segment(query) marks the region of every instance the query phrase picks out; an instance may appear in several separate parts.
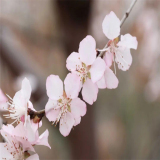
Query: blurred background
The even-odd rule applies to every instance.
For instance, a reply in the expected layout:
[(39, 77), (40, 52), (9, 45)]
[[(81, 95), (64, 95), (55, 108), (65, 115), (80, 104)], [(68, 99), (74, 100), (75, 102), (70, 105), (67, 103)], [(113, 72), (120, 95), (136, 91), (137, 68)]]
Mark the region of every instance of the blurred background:
[[(43, 118), (43, 125), (40, 129), (41, 134), (47, 127), (50, 133), (49, 138), (49, 142), (52, 148), (51, 150), (46, 147), (36, 147), (36, 150), (39, 155), (41, 160), (72, 159), (105, 159), (109, 160), (114, 159), (160, 159), (160, 52), (159, 48), (160, 42), (160, 0), (139, 0), (136, 4), (128, 18), (123, 25), (121, 30), (121, 34), (129, 33), (133, 36), (137, 37), (139, 45), (136, 51), (132, 50), (133, 63), (129, 71), (124, 72), (118, 69), (117, 76), (120, 82), (117, 89), (113, 90), (100, 90), (97, 101), (91, 106), (88, 105), (87, 114), (82, 118), (82, 122), (72, 130), (70, 135), (65, 138), (59, 133), (59, 128), (51, 125), (46, 118)], [(107, 40), (102, 31), (102, 22), (106, 14), (113, 10), (120, 19), (121, 19), (128, 8), (132, 0), (35, 0), (0, 0), (0, 87), (4, 93), (6, 93), (13, 97), (16, 91), (20, 89), (22, 78), (27, 77), (32, 85), (32, 101), (36, 110), (44, 109), (47, 100), (45, 84), (46, 78), (51, 74), (59, 75), (63, 81), (68, 72), (66, 68), (66, 59), (71, 52), (78, 51), (79, 43), (86, 35), (90, 34), (97, 40), (97, 48), (103, 48)]]

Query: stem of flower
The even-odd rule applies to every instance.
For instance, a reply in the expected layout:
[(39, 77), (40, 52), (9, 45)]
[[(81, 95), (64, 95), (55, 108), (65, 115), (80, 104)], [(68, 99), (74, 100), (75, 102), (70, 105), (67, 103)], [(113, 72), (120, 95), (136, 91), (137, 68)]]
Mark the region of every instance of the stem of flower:
[[(129, 15), (132, 10), (134, 6), (137, 1), (138, 0), (133, 0), (131, 4), (126, 12), (121, 20), (120, 26), (121, 28), (123, 24)], [(102, 57), (105, 52), (106, 51), (101, 51), (99, 55), (98, 56), (98, 57)], [(107, 48), (108, 46), (108, 42), (103, 49), (103, 50)]]

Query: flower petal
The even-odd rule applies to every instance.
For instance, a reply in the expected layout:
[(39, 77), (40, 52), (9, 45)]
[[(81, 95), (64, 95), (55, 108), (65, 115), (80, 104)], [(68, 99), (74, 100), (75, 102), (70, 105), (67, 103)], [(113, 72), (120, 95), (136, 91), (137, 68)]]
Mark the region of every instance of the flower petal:
[(71, 112), (75, 118), (77, 118), (81, 116), (84, 116), (86, 113), (87, 108), (86, 107), (86, 103), (79, 98), (76, 98), (72, 100), (71, 103)]
[(17, 92), (16, 91), (14, 98), (13, 96), (13, 101), (15, 105), (15, 107), (27, 107), (27, 103), (26, 99), (25, 99), (23, 94), (22, 94), (21, 90)]
[(83, 100), (84, 100), (91, 105), (97, 100), (98, 89), (97, 85), (93, 83), (90, 79), (87, 79), (83, 86), (82, 93)]
[(67, 97), (73, 99), (77, 97), (78, 97), (80, 90), (81, 83), (80, 78), (79, 76), (74, 73), (71, 73), (67, 74), (67, 75), (64, 81), (65, 87), (65, 91), (67, 95)]
[(94, 60), (95, 62), (96, 56), (96, 44), (95, 39), (91, 36), (89, 35), (85, 37), (80, 43), (79, 48), (80, 60), (87, 65), (89, 65), (93, 64)]
[(48, 97), (54, 100), (58, 100), (60, 97), (61, 96), (63, 95), (63, 83), (59, 77), (60, 76), (55, 75), (51, 75), (47, 78), (46, 85), (47, 93)]
[(14, 157), (10, 154), (10, 150), (7, 149), (6, 145), (10, 145), (7, 143), (0, 143), (0, 158), (1, 160), (6, 159), (6, 160), (11, 159)]
[(80, 58), (80, 54), (76, 52), (72, 52), (69, 56), (66, 61), (66, 66), (69, 71), (75, 71), (77, 67), (77, 66), (81, 66), (82, 62), (81, 64)]
[(103, 33), (105, 34), (108, 39), (112, 40), (116, 38), (120, 35), (120, 21), (118, 17), (117, 17), (113, 11), (112, 11), (107, 15), (106, 16), (103, 21), (102, 25)]
[(113, 60), (113, 54), (110, 52), (106, 52), (104, 55), (103, 59), (108, 67), (111, 67)]
[(35, 137), (36, 139), (35, 134), (35, 133), (31, 125), (30, 118), (29, 114), (27, 117), (27, 119), (24, 125), (27, 131), (27, 135), (28, 141), (32, 142), (35, 141)]
[(47, 117), (49, 121), (55, 121), (59, 114), (60, 110), (61, 109), (57, 108), (57, 101), (56, 101), (49, 99), (45, 107), (45, 109), (46, 117)]
[(37, 140), (36, 145), (43, 145), (49, 147), (51, 150), (51, 147), (48, 142), (48, 139), (49, 133), (47, 129), (46, 131), (42, 133), (39, 137), (38, 142)]
[(106, 87), (106, 85), (105, 76), (103, 74), (103, 77), (98, 81), (96, 83), (98, 87), (98, 88), (103, 89), (107, 88)]
[(128, 70), (130, 67), (132, 63), (132, 57), (130, 51), (130, 49), (126, 48), (119, 47), (116, 53), (115, 54), (115, 60), (118, 65), (118, 68), (124, 71)]
[(125, 36), (121, 35), (121, 41), (119, 41), (117, 45), (121, 47), (132, 48), (133, 49), (137, 49), (138, 43), (137, 38), (132, 36), (129, 34), (127, 34), (123, 35)]
[(24, 98), (28, 101), (30, 99), (31, 93), (31, 86), (29, 80), (27, 78), (24, 78), (23, 82), (22, 80), (22, 84), (21, 91), (24, 96)]
[(93, 83), (94, 83), (101, 79), (104, 73), (106, 66), (106, 65), (103, 59), (99, 57), (95, 60), (95, 61), (91, 67), (92, 68), (88, 71), (91, 73), (91, 79)]
[(75, 118), (75, 121), (74, 126), (78, 125), (78, 123), (79, 125), (81, 121), (81, 117), (77, 117), (79, 118)]
[(118, 87), (118, 84), (119, 82), (117, 78), (111, 69), (107, 67), (104, 75), (106, 84), (106, 87), (109, 89), (114, 89)]
[(60, 132), (64, 137), (68, 136), (75, 122), (73, 115), (71, 113), (67, 112), (65, 116), (61, 118), (60, 122), (59, 126), (60, 124)]

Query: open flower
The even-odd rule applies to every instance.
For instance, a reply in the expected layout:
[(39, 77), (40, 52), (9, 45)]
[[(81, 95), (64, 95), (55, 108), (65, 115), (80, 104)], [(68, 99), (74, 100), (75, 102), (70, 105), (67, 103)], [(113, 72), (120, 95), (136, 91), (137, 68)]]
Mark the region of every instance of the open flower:
[(69, 135), (70, 131), (71, 131), (72, 127), (80, 123), (81, 117), (85, 115), (86, 113), (86, 105), (78, 96), (80, 89), (80, 77), (75, 74), (73, 74), (69, 73), (65, 79), (64, 81), (65, 91), (63, 89), (63, 83), (59, 77), (60, 76), (54, 75), (50, 75), (47, 79), (46, 84), (47, 94), (49, 98), (45, 108), (46, 116), (50, 122), (51, 120), (55, 125), (59, 122), (60, 131), (63, 136), (65, 136)]
[(28, 115), (27, 120), (25, 127), (21, 121), (17, 126), (16, 126), (12, 132), (12, 135), (17, 137), (18, 140), (22, 143), (23, 143), (23, 139), (26, 139), (32, 146), (35, 145), (43, 145), (48, 147), (51, 148), (48, 142), (48, 138), (49, 134), (48, 130), (47, 130), (44, 132), (39, 136), (38, 128), (36, 129), (35, 125), (32, 124), (30, 120), (30, 115), (29, 117)]
[(7, 142), (5, 143), (0, 143), (0, 159), (15, 160), (25, 160), (23, 159), (30, 160), (39, 160), (39, 158), (37, 154), (31, 155), (27, 152), (29, 150), (34, 152), (34, 149), (31, 144), (25, 136), (19, 136), (23, 134), (23, 135), (26, 134), (24, 129), (20, 130), (22, 129), (19, 130), (19, 125), (24, 124), (20, 123), (15, 129), (12, 125), (7, 125), (6, 127), (4, 124), (1, 130), (1, 134), (5, 140)]
[(124, 71), (128, 70), (130, 67), (132, 63), (132, 57), (130, 51), (131, 47), (133, 49), (137, 49), (138, 42), (137, 41), (136, 37), (132, 37), (130, 34), (122, 35), (121, 34), (121, 39), (118, 43), (118, 37), (120, 34), (120, 21), (113, 11), (111, 11), (104, 19), (102, 25), (103, 32), (109, 40), (107, 49), (105, 49), (106, 52), (104, 56), (104, 59), (107, 65), (111, 63), (113, 60), (118, 64), (118, 68)]
[(101, 57), (96, 58), (96, 43), (93, 37), (91, 36), (87, 36), (80, 42), (79, 49), (79, 53), (75, 52), (71, 53), (69, 57), (68, 57), (66, 61), (66, 65), (67, 69), (73, 73), (76, 73), (80, 78), (82, 89), (82, 94), (83, 98), (87, 103), (92, 104), (96, 101), (98, 92), (98, 88), (96, 84), (96, 82), (100, 80), (102, 77), (104, 73), (106, 65), (105, 64), (104, 60), (100, 58)]
[(31, 94), (31, 86), (28, 79), (27, 78), (23, 78), (25, 79), (22, 82), (22, 86), (20, 91), (16, 92), (15, 97), (14, 95), (13, 100), (10, 96), (6, 95), (9, 97), (9, 103), (8, 101), (9, 107), (7, 109), (10, 113), (6, 115), (3, 115), (7, 118), (10, 118), (16, 120), (12, 123), (18, 122), (17, 123), (21, 121), (21, 119), (27, 118), (27, 110), (29, 106), (32, 103), (29, 101)]

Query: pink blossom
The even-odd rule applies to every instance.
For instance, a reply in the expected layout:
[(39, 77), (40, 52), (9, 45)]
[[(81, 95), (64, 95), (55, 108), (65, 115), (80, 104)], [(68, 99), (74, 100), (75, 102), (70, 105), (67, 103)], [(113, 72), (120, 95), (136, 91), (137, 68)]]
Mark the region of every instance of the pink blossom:
[(67, 69), (73, 73), (76, 73), (80, 78), (82, 90), (82, 94), (83, 98), (87, 103), (92, 104), (96, 101), (98, 92), (98, 88), (96, 82), (100, 80), (102, 77), (104, 73), (106, 66), (104, 60), (100, 58), (101, 57), (96, 58), (96, 52), (95, 47), (96, 49), (96, 43), (93, 37), (91, 36), (87, 36), (80, 42), (79, 49), (79, 53), (75, 52), (72, 52), (70, 56), (67, 58), (66, 65)]
[[(25, 130), (21, 129), (23, 130), (16, 129), (20, 126), (19, 125), (15, 128), (11, 125), (4, 126), (4, 124), (1, 130), (1, 134), (5, 140), (7, 142), (5, 143), (0, 143), (0, 159), (15, 160), (24, 160), (25, 158), (25, 151), (27, 151), (29, 150), (34, 152), (34, 149), (31, 144), (25, 136), (19, 136), (23, 134), (25, 134)], [(37, 154), (36, 153), (33, 157), (36, 157), (38, 158), (34, 160), (38, 160), (39, 159)], [(32, 157), (31, 155), (29, 158), (33, 158)], [(21, 122), (20, 125), (22, 124)], [(28, 160), (30, 159), (26, 159)]]
[[(39, 136), (38, 130), (33, 129), (34, 126), (30, 123), (30, 116), (27, 117), (26, 125), (24, 127), (24, 125), (21, 121), (15, 128), (11, 125), (7, 125), (6, 127), (4, 124), (1, 130), (1, 135), (3, 136), (7, 143), (3, 144), (0, 144), (1, 149), (4, 150), (8, 149), (7, 150), (8, 153), (4, 156), (10, 156), (4, 158), (9, 158), (11, 157), (16, 159), (23, 159), (25, 155), (25, 151), (31, 151), (35, 152), (34, 148), (32, 147), (35, 145), (44, 145), (50, 148), (51, 148), (49, 144), (48, 143), (48, 137), (49, 133), (48, 130), (47, 130)], [(33, 155), (28, 158), (35, 160), (32, 158), (37, 158), (38, 160), (38, 155), (36, 154)]]
[(50, 122), (51, 120), (55, 125), (60, 121), (59, 127), (60, 129), (60, 133), (64, 136), (68, 136), (73, 126), (75, 126), (80, 123), (81, 117), (85, 115), (86, 113), (86, 105), (78, 96), (80, 89), (80, 77), (75, 74), (73, 74), (69, 73), (66, 77), (64, 81), (64, 85), (65, 91), (63, 89), (63, 83), (59, 77), (60, 76), (54, 75), (50, 75), (47, 79), (46, 84), (47, 94), (49, 98), (45, 108), (46, 116)]
[(25, 118), (26, 121), (27, 115), (27, 110), (30, 104), (31, 105), (32, 105), (30, 101), (29, 101), (31, 94), (31, 87), (29, 82), (27, 78), (24, 78), (24, 80), (22, 82), (21, 90), (18, 91), (13, 98), (13, 100), (10, 96), (6, 95), (9, 97), (9, 103), (8, 101), (9, 106), (7, 110), (11, 113), (8, 114), (3, 116), (7, 117), (5, 118), (10, 118), (16, 120), (13, 123), (21, 121), (21, 119)]
[[(124, 71), (128, 70), (130, 67), (132, 63), (132, 57), (130, 51), (130, 49), (137, 49), (138, 42), (137, 41), (136, 37), (132, 37), (130, 34), (122, 35), (121, 34), (121, 39), (118, 43), (118, 37), (120, 34), (120, 21), (113, 11), (111, 11), (104, 19), (102, 26), (103, 32), (110, 41), (109, 41), (107, 49), (105, 49), (106, 53), (105, 54), (104, 59), (107, 65), (111, 65), (111, 63), (114, 59), (117, 64), (118, 64), (118, 68)], [(105, 57), (107, 56), (108, 58)], [(111, 55), (112, 53), (112, 57)]]
[[(43, 145), (48, 147), (51, 148), (49, 144), (48, 143), (48, 139), (49, 133), (47, 129), (45, 132), (43, 132), (39, 137), (39, 133), (37, 128), (36, 130), (35, 127), (30, 121), (30, 116), (28, 116), (25, 125), (21, 122), (14, 128), (12, 125), (6, 125), (8, 126), (3, 125), (1, 132), (2, 133), (4, 132), (9, 134), (14, 137), (20, 142), (23, 144), (24, 138), (26, 142), (27, 140), (27, 146), (30, 150), (34, 151), (33, 147), (31, 146), (34, 145)], [(3, 135), (5, 135), (4, 133)]]

